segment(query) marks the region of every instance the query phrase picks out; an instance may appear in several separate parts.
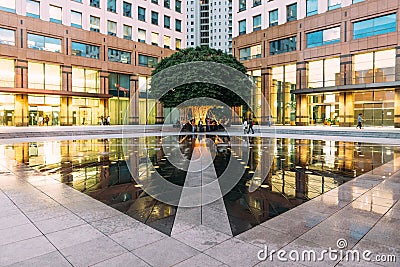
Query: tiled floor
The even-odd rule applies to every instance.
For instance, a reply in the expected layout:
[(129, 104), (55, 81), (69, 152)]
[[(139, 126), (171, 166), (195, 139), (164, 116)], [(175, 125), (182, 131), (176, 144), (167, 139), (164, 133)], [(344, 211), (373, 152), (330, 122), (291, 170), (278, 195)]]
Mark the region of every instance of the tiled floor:
[[(282, 262), (278, 261), (276, 254), (262, 262), (256, 255), (268, 245), (268, 251), (282, 249), (288, 252), (294, 250), (300, 252), (312, 249), (318, 253), (327, 248), (337, 249), (337, 239), (344, 238), (348, 244), (345, 249), (372, 250), (374, 256), (379, 254), (394, 255), (400, 260), (400, 204), (398, 200), (400, 196), (400, 157), (376, 169), (373, 174), (367, 173), (335, 189), (237, 236), (232, 237), (224, 233), (217, 233), (198, 225), (186, 227), (171, 237), (163, 234), (65, 185), (41, 175), (22, 165), (2, 157), (0, 164), (0, 266), (173, 266), (335, 266), (396, 266), (396, 263), (366, 262), (347, 262), (339, 258), (331, 260), (326, 256), (322, 261)], [(197, 238), (189, 241), (188, 236)]]

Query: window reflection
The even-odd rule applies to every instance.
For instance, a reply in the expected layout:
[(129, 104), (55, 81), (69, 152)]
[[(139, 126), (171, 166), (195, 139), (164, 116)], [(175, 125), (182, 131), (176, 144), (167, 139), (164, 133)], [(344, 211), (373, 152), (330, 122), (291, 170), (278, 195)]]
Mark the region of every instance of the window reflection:
[(353, 56), (353, 66), (354, 72), (353, 83), (358, 84), (380, 82), (387, 82), (395, 80), (395, 64), (396, 56), (395, 49), (390, 49), (392, 50), (387, 50), (369, 53), (359, 54)]
[(15, 31), (13, 30), (2, 28), (0, 28), (0, 44), (10, 45), (14, 46), (15, 44)]
[(4, 59), (0, 58), (0, 87), (14, 87), (15, 83), (15, 64), (13, 59)]

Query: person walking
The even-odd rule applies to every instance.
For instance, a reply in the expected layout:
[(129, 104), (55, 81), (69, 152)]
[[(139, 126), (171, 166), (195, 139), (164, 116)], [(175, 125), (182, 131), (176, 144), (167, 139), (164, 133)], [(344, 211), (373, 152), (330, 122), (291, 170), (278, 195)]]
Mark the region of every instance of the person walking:
[(363, 114), (361, 113), (359, 113), (357, 123), (356, 130), (359, 126), (360, 129), (362, 129), (362, 125), (363, 117), (362, 119)]
[(248, 129), (247, 133), (249, 134), (251, 129), (252, 133), (253, 135), (254, 133), (253, 127), (254, 123), (254, 122), (252, 118), (250, 118), (249, 121), (248, 125)]
[(107, 116), (107, 120), (106, 118), (107, 122), (107, 125), (110, 125), (110, 116)]
[(46, 125), (47, 127), (50, 119), (48, 115), (46, 115), (44, 119), (44, 121)]
[(192, 119), (191, 123), (192, 129), (192, 133), (194, 133), (196, 129), (195, 119)]
[(200, 117), (198, 124), (198, 132), (202, 132), (203, 130), (203, 123), (201, 118)]
[(247, 124), (247, 119), (244, 119), (243, 126), (243, 131), (245, 135), (247, 132), (248, 122)]

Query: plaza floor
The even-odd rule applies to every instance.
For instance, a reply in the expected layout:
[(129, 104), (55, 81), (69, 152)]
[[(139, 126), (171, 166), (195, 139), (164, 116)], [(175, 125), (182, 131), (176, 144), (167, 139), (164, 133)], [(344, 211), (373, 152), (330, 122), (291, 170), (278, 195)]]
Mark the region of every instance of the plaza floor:
[[(24, 165), (8, 158), (0, 158), (0, 266), (261, 266), (398, 266), (398, 263), (376, 262), (377, 256), (395, 256), (400, 261), (400, 236), (398, 230), (400, 226), (400, 158), (395, 159), (289, 211), (234, 237), (223, 229), (219, 229), (212, 225), (201, 225), (184, 221), (174, 229), (172, 235), (168, 236), (102, 203)], [(273, 250), (292, 251), (315, 251), (318, 255), (329, 248), (346, 250), (371, 251), (371, 261), (347, 261), (340, 256), (332, 260), (326, 256), (319, 261), (305, 260), (284, 262), (278, 259), (276, 253), (262, 261), (257, 257), (266, 255)], [(216, 213), (216, 223), (224, 221), (223, 211)], [(399, 140), (384, 137), (387, 142), (395, 143)], [(216, 205), (210, 211), (221, 211), (220, 206)], [(376, 136), (369, 139), (379, 142), (382, 137)], [(204, 175), (214, 176), (208, 170), (204, 170)], [(334, 140), (350, 138), (336, 136)], [(391, 128), (382, 131), (397, 131)], [(342, 241), (339, 248), (338, 240)]]

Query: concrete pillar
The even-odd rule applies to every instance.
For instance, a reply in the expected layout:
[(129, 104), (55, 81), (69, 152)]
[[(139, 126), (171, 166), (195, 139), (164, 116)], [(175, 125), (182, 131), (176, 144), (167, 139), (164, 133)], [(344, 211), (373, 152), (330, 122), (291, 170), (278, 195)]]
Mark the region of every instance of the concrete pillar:
[(400, 128), (400, 88), (398, 88), (395, 90), (394, 105), (394, 127), (396, 128)]
[(341, 55), (340, 58), (340, 72), (341, 70), (340, 77), (340, 85), (349, 85), (353, 83), (352, 80), (353, 73), (352, 70), (352, 65), (353, 67), (352, 60), (352, 55), (348, 54), (349, 55)]
[(70, 106), (72, 102), (72, 98), (70, 97), (65, 96), (61, 96), (60, 116), (60, 125), (63, 126), (71, 126), (72, 124), (72, 111), (70, 107)]
[(156, 106), (156, 116), (155, 120), (156, 119), (155, 123), (158, 124), (163, 124), (164, 122), (164, 111), (163, 104), (161, 102), (157, 101)]
[(72, 91), (72, 68), (71, 66), (67, 66), (63, 65), (62, 67), (61, 65), (62, 77), (62, 91)]
[(16, 94), (15, 97), (15, 103), (14, 118), (15, 126), (28, 126), (29, 122), (28, 102), (28, 95), (24, 94)]
[(108, 81), (108, 77), (109, 73), (104, 71), (100, 71), (100, 84), (99, 93), (102, 94), (108, 94), (109, 90), (108, 85), (109, 87)]
[(395, 73), (395, 79), (396, 81), (400, 81), (400, 46), (396, 47), (396, 56)]
[(27, 88), (28, 86), (28, 61), (26, 60), (17, 59), (15, 62), (15, 87), (18, 88)]
[(307, 126), (309, 123), (308, 102), (308, 98), (307, 95), (296, 95), (296, 125), (303, 126)]
[(261, 71), (261, 90), (262, 94), (261, 105), (261, 124), (264, 125), (268, 124), (269, 118), (271, 114), (271, 108), (273, 105), (273, 103), (270, 103), (270, 92), (269, 87), (270, 89), (271, 75), (271, 68), (262, 68)]
[(27, 142), (16, 145), (14, 148), (15, 150), (15, 160), (20, 163), (29, 163), (29, 143)]
[(343, 127), (347, 127), (354, 126), (354, 93), (350, 92), (341, 92), (339, 96), (339, 126)]
[(133, 74), (130, 78), (130, 93), (129, 114), (129, 119), (128, 124), (135, 125), (139, 124), (139, 85), (138, 76)]

